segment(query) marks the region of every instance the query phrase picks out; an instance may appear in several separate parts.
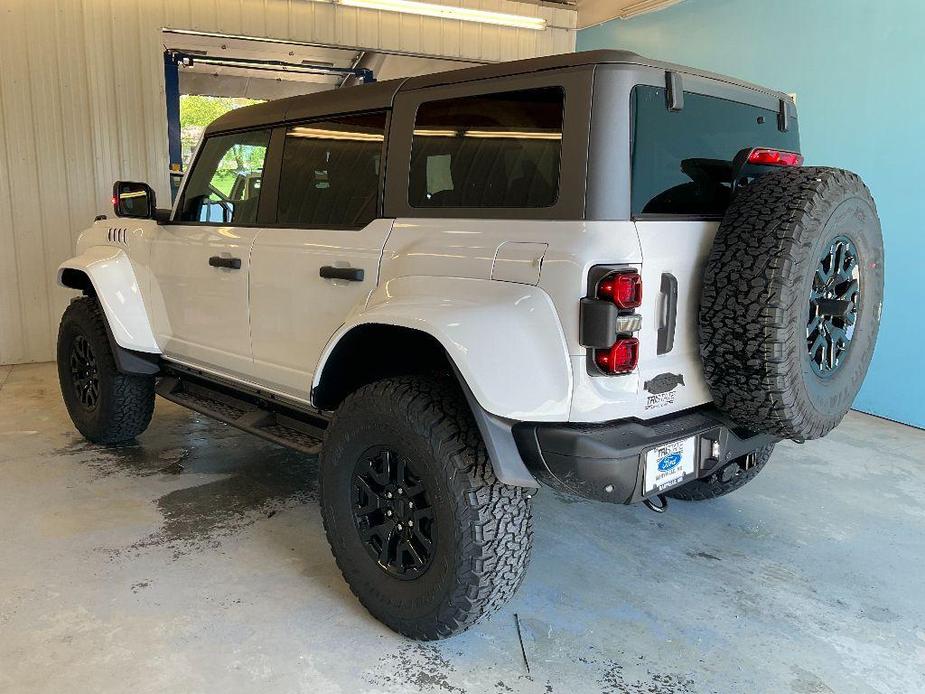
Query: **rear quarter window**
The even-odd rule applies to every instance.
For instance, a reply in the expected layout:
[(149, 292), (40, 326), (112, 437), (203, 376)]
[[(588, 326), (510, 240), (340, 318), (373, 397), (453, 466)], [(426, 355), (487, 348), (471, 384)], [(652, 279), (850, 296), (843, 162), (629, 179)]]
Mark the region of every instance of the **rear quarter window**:
[(563, 128), (564, 91), (559, 86), (425, 102), (417, 110), (412, 143), (409, 202), (414, 208), (543, 208), (553, 206), (558, 199)]
[(683, 110), (671, 112), (666, 106), (666, 89), (661, 87), (638, 85), (632, 91), (632, 171), (631, 194), (633, 215), (678, 215), (713, 218), (722, 216), (730, 203), (732, 160), (740, 150), (747, 147), (765, 147), (799, 151), (799, 140), (796, 119), (791, 119), (789, 131), (781, 132), (778, 128), (778, 116), (776, 111), (707, 95), (685, 92)]

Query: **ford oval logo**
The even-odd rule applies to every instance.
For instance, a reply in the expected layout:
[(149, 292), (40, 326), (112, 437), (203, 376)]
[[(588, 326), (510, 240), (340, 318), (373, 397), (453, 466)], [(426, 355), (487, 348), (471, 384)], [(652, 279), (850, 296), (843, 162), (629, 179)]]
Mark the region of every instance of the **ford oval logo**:
[(658, 462), (658, 469), (663, 472), (666, 472), (674, 469), (681, 463), (682, 457), (680, 453), (672, 453), (661, 458)]

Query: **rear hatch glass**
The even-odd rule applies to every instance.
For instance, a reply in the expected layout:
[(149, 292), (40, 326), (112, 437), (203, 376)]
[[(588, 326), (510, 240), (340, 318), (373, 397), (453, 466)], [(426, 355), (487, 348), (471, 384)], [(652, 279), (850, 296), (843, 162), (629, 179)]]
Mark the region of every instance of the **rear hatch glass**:
[(641, 215), (679, 215), (713, 218), (721, 217), (728, 206), (731, 194), (732, 160), (741, 149), (748, 147), (765, 147), (799, 152), (799, 138), (796, 118), (790, 119), (788, 132), (778, 130), (778, 115), (776, 111), (728, 100), (685, 91), (683, 110), (671, 112), (666, 106), (666, 88), (638, 85), (632, 91), (632, 213), (635, 218)]

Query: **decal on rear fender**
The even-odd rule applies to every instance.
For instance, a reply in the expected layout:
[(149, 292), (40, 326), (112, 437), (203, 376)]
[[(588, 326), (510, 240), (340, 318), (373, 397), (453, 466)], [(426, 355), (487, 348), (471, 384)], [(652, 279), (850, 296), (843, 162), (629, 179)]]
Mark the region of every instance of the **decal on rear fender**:
[(684, 380), (683, 375), (667, 372), (659, 375), (645, 382), (644, 386), (645, 390), (655, 395), (670, 392), (679, 385), (684, 385)]
[(673, 404), (675, 401), (676, 388), (680, 385), (684, 385), (684, 380), (683, 375), (667, 372), (659, 375), (645, 382), (644, 387), (650, 394), (646, 399), (645, 409), (648, 410)]
[(647, 396), (645, 407), (646, 410), (652, 409), (669, 405), (675, 402), (676, 391), (672, 390), (672, 391), (664, 393), (655, 394)]

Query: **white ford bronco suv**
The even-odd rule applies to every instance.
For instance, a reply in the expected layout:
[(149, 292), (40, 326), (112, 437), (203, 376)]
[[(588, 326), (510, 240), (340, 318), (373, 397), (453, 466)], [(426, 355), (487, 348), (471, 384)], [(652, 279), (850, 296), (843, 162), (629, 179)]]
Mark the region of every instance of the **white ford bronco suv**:
[(230, 112), (209, 125), (171, 211), (156, 209), (154, 191), (144, 183), (116, 182), (113, 198), (117, 219), (98, 219), (78, 240), (78, 255), (60, 266), (59, 282), (83, 293), (65, 311), (59, 332), (58, 361), (63, 398), (78, 430), (91, 441), (107, 445), (138, 437), (151, 421), (155, 394), (282, 445), (308, 452), (323, 440), (320, 469), (322, 516), (333, 554), (349, 586), (374, 616), (412, 639), (435, 639), (458, 633), (509, 600), (525, 575), (532, 537), (531, 500), (539, 481), (584, 498), (664, 509), (668, 497), (697, 501), (726, 494), (756, 477), (778, 440), (820, 438), (838, 424), (854, 400), (871, 358), (879, 325), (883, 277), (881, 232), (873, 200), (858, 176), (840, 169), (801, 166), (796, 109), (789, 96), (739, 81), (618, 51), (597, 51), (484, 66), (279, 100)]

